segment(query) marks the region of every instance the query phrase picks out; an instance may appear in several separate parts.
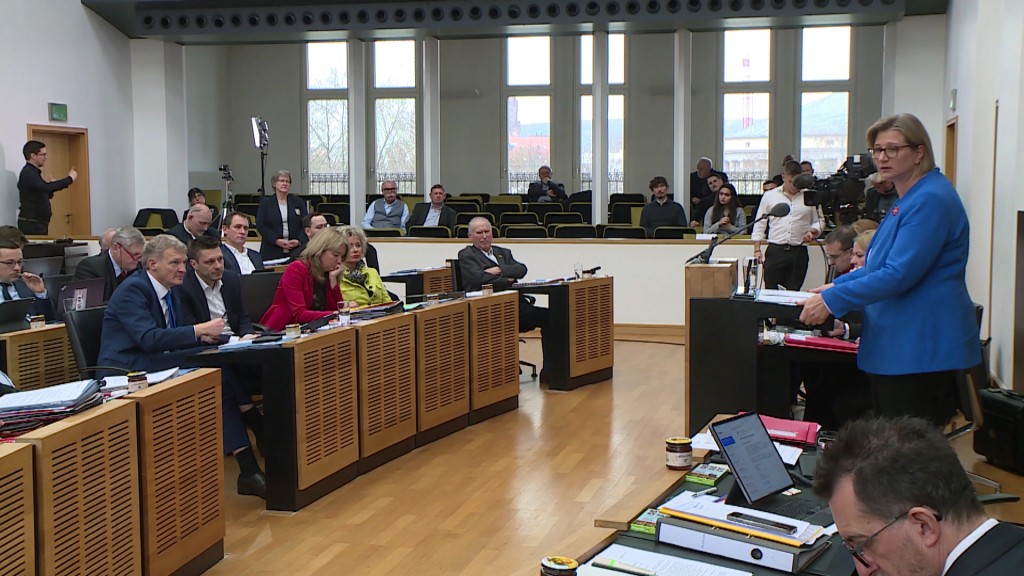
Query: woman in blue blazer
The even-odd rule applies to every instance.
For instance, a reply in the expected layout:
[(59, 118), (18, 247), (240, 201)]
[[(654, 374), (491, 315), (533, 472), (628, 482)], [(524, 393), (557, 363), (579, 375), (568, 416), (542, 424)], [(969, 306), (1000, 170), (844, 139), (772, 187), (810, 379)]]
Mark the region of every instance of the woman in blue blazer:
[(857, 365), (870, 375), (873, 408), (879, 416), (911, 415), (924, 417), (937, 425), (945, 425), (957, 408), (956, 374), (981, 362), (978, 327), (974, 307), (966, 286), (965, 274), (969, 250), (969, 223), (963, 204), (949, 180), (936, 168), (930, 138), (920, 121), (914, 115), (902, 114), (881, 119), (868, 130), (867, 141), (880, 175), (894, 184), (899, 197), (885, 215), (870, 244), (864, 266), (814, 291), (820, 293), (805, 301), (801, 321), (818, 325), (831, 313), (838, 318), (854, 310), (863, 310), (863, 327)]
[(306, 202), (300, 198), (290, 194), (291, 178), (290, 172), (281, 169), (270, 178), (274, 195), (261, 199), (257, 212), (256, 225), (261, 235), (261, 246), (260, 253), (263, 260), (272, 260), (286, 257), (297, 258), (303, 247), (308, 241), (302, 225), (302, 219), (307, 213)]

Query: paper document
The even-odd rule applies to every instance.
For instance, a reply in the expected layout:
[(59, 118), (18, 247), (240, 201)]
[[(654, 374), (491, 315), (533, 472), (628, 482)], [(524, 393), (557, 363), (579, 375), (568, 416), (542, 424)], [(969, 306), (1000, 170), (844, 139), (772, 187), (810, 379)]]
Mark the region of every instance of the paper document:
[[(803, 451), (801, 448), (773, 442), (781, 458), (786, 464), (791, 466), (796, 464)], [(716, 452), (719, 451), (718, 446), (710, 432), (703, 432), (696, 435), (691, 438), (691, 444), (694, 449), (702, 449)]]
[(755, 300), (759, 302), (783, 304), (788, 305), (796, 305), (796, 303), (807, 299), (815, 295), (810, 292), (788, 290), (761, 289), (756, 296)]
[[(147, 373), (147, 382), (149, 386), (163, 382), (176, 375), (178, 371), (178, 366), (164, 370), (155, 372)], [(114, 390), (123, 388), (127, 389), (128, 383), (128, 379), (127, 375), (114, 375), (103, 377), (104, 384), (103, 388), (107, 390)]]
[(100, 389), (96, 380), (81, 380), (64, 384), (46, 387), (34, 390), (12, 393), (0, 397), (0, 411), (11, 411), (60, 407), (67, 407), (84, 400)]
[(285, 257), (276, 259), (268, 260), (264, 260), (264, 266), (273, 266), (286, 263), (292, 259), (289, 257)]
[[(796, 546), (812, 543), (821, 535), (823, 528), (803, 521), (759, 510), (754, 510), (700, 498), (692, 498), (688, 496), (677, 496), (664, 504), (659, 511), (665, 514), (733, 531), (756, 536), (789, 545)], [(738, 512), (778, 522), (795, 527), (797, 531), (791, 536), (784, 536), (779, 533), (754, 528), (747, 525), (734, 522), (728, 518), (729, 513)]]
[[(596, 556), (611, 559), (654, 571), (659, 576), (752, 576), (752, 573), (718, 566), (711, 564), (628, 547), (618, 544), (612, 544)], [(622, 572), (614, 571), (593, 566), (592, 560), (579, 568), (577, 572), (580, 576), (622, 576)]]

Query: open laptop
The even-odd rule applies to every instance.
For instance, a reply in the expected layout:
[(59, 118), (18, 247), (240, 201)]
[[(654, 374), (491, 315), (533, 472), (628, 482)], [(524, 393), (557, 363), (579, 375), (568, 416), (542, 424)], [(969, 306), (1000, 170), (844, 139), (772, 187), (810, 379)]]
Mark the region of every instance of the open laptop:
[(752, 412), (710, 424), (711, 432), (724, 455), (734, 477), (734, 486), (725, 500), (729, 504), (761, 510), (820, 525), (828, 525), (832, 523), (831, 515), (827, 505), (815, 497), (808, 486), (802, 486), (800, 494), (788, 495), (781, 494), (794, 487), (794, 482), (758, 414)]
[(79, 302), (78, 309), (98, 307), (104, 305), (105, 278), (92, 278), (91, 279), (75, 280), (67, 282), (61, 286), (55, 306), (58, 319), (63, 320), (65, 311), (63, 303), (65, 299), (73, 298)]
[(0, 300), (0, 332), (8, 332), (26, 329), (30, 326), (26, 318), (35, 301), (35, 298), (21, 298), (14, 300)]

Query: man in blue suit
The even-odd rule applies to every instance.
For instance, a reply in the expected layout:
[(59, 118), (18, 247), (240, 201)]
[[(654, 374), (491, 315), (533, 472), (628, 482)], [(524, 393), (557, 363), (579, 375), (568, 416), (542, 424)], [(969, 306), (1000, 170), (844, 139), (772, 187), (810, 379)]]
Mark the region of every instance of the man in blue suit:
[[(153, 371), (186, 364), (185, 359), (190, 349), (218, 342), (225, 326), (224, 318), (219, 317), (200, 323), (193, 323), (192, 314), (181, 299), (180, 288), (186, 273), (186, 249), (179, 240), (169, 235), (159, 235), (146, 244), (140, 260), (145, 272), (131, 275), (118, 288), (111, 298), (104, 315), (98, 364), (123, 369)], [(238, 482), (239, 493), (266, 496), (266, 481), (245, 439), (245, 446), (235, 453), (241, 472)]]
[(31, 298), (35, 299), (29, 313), (33, 315), (42, 315), (49, 321), (55, 320), (55, 315), (52, 304), (47, 297), (46, 290), (41, 277), (28, 272), (22, 272), (23, 259), (21, 247), (17, 243), (7, 240), (0, 240), (0, 299), (5, 301)]

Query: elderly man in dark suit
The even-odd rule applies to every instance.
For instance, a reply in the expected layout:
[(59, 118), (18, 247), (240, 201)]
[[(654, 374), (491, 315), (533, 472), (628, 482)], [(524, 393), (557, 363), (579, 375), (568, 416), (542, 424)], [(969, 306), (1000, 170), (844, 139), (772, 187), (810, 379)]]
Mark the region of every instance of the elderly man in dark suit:
[[(492, 230), (490, 222), (486, 218), (478, 217), (471, 220), (469, 224), (469, 235), (473, 245), (462, 249), (459, 253), (458, 263), (461, 274), (464, 291), (477, 291), (485, 284), (491, 284), (495, 291), (506, 290), (527, 274), (527, 267), (514, 259), (510, 249), (492, 245)], [(526, 332), (540, 327), (542, 331), (542, 348), (545, 360), (550, 357), (549, 340), (545, 333), (548, 322), (548, 309), (536, 306), (520, 295), (519, 306), (519, 332)], [(541, 370), (541, 382), (546, 381), (546, 372)]]
[(261, 253), (246, 247), (250, 222), (248, 216), (240, 212), (234, 211), (227, 214), (222, 229), (224, 237), (221, 247), (224, 258), (224, 268), (240, 275), (248, 275), (255, 271), (260, 271), (265, 269)]
[[(144, 272), (131, 275), (116, 291), (109, 302), (104, 315), (98, 364), (128, 370), (153, 371), (187, 364), (186, 357), (190, 349), (218, 342), (226, 325), (222, 316), (196, 324), (182, 299), (180, 287), (186, 275), (186, 248), (180, 241), (170, 235), (159, 235), (147, 243), (142, 255)], [(266, 496), (266, 480), (245, 437), (243, 446), (232, 446), (228, 439), (236, 439), (230, 420), (233, 415), (237, 426), (242, 416), (236, 409), (234, 414), (225, 409), (225, 448), (236, 456), (241, 471), (237, 485), (239, 493)]]
[(52, 303), (49, 301), (42, 278), (29, 272), (22, 272), (22, 266), (24, 262), (20, 245), (8, 240), (0, 240), (0, 298), (4, 301), (32, 298), (36, 299), (30, 310), (31, 315), (42, 315), (49, 321), (55, 320), (55, 315)]
[(435, 184), (429, 191), (430, 203), (419, 203), (414, 208), (412, 214), (407, 223), (408, 226), (443, 226), (453, 230), (456, 225), (457, 217), (456, 211), (444, 204), (447, 194), (442, 184)]
[(137, 228), (126, 226), (116, 230), (112, 236), (109, 248), (99, 254), (85, 258), (78, 265), (75, 272), (74, 280), (81, 280), (97, 278), (104, 278), (104, 293), (103, 300), (108, 302), (117, 287), (131, 274), (137, 269), (145, 244), (145, 238)]
[(552, 180), (553, 172), (549, 166), (545, 165), (539, 168), (538, 173), (538, 180), (531, 182), (528, 188), (527, 195), (527, 202), (565, 202), (567, 198), (564, 184)]

